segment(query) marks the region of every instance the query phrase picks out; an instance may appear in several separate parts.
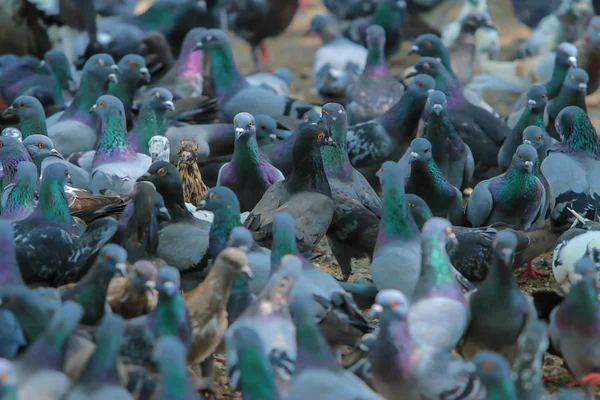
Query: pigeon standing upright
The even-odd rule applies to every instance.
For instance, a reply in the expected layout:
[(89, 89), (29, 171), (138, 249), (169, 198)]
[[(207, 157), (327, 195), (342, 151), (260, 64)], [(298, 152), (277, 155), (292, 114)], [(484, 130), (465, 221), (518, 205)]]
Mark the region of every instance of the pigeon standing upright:
[(118, 98), (123, 104), (125, 112), (125, 116), (128, 121), (131, 121), (131, 110), (139, 82), (149, 83), (150, 79), (150, 74), (148, 69), (145, 64), (145, 60), (140, 56), (136, 54), (129, 54), (120, 59), (118, 65), (119, 69), (117, 78), (118, 82), (109, 82), (108, 92), (106, 93)]
[(568, 73), (558, 95), (553, 99), (549, 101), (544, 114), (544, 122), (549, 135), (556, 139), (560, 139), (557, 131), (555, 127), (555, 121), (560, 111), (569, 106), (576, 106), (587, 112), (587, 106), (585, 100), (587, 94), (587, 84), (589, 80), (589, 76), (585, 70), (578, 68), (571, 68)]
[(166, 117), (169, 112), (173, 112), (175, 109), (171, 92), (166, 89), (160, 88), (155, 88), (149, 92), (141, 106), (137, 122), (134, 128), (128, 133), (127, 138), (129, 144), (133, 150), (139, 153), (150, 155), (149, 141), (156, 135), (163, 135), (166, 130)]
[(38, 175), (36, 165), (27, 161), (22, 161), (17, 167), (17, 173), (16, 182), (5, 187), (2, 192), (1, 211), (0, 216), (5, 219), (14, 220), (23, 219), (30, 215), (35, 209), (37, 203)]

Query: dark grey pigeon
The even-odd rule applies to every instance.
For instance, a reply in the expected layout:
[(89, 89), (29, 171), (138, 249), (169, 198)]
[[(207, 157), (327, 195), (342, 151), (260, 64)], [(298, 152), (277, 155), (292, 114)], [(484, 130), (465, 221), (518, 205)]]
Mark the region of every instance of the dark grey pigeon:
[(557, 97), (549, 101), (544, 114), (544, 123), (549, 135), (555, 139), (559, 139), (559, 134), (555, 126), (555, 121), (559, 113), (565, 108), (569, 106), (576, 106), (587, 112), (587, 106), (585, 99), (587, 92), (587, 85), (589, 80), (589, 76), (585, 70), (578, 68), (571, 68), (566, 76), (562, 87)]

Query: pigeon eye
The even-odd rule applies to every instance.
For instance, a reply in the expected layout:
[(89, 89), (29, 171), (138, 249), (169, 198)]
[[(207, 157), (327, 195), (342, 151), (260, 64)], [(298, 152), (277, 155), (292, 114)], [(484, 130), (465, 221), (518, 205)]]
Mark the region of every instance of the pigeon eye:
[(424, 43), (424, 45), (426, 48), (430, 48), (431, 47), (431, 43), (432, 42), (428, 41)]
[(21, 108), (25, 107), (25, 103), (23, 102), (22, 101), (19, 105), (20, 109)]
[(380, 173), (383, 173), (384, 172), (384, 168), (383, 165), (382, 165), (379, 170)]
[(209, 196), (209, 197), (211, 200), (215, 200), (217, 196), (215, 193), (211, 193)]
[(418, 87), (423, 87), (423, 83), (420, 81), (417, 83)]
[(69, 176), (69, 170), (68, 169), (64, 171), (64, 175), (65, 177)]
[(110, 254), (104, 254), (103, 257), (103, 259), (107, 261), (111, 261), (111, 257)]
[(45, 144), (43, 142), (39, 142), (38, 144), (38, 148), (42, 149), (45, 148)]
[(48, 63), (52, 62), (51, 61), (51, 60), (48, 56), (46, 59), (45, 57), (45, 62)]
[(154, 96), (156, 97), (154, 98), (160, 99), (161, 97), (160, 93), (159, 92), (155, 92)]
[(4, 143), (0, 141), (0, 148), (3, 147)]
[(545, 99), (546, 98), (546, 94), (542, 94), (541, 97), (541, 99)]
[(197, 152), (198, 151), (198, 147), (195, 147), (194, 150), (194, 152)]
[(137, 186), (134, 186), (133, 191), (131, 191), (135, 194), (136, 194), (138, 190)]
[(104, 101), (102, 101), (98, 103), (99, 107), (104, 107), (105, 104)]
[(423, 68), (427, 70), (431, 68), (430, 67), (429, 63), (424, 63), (423, 66)]
[(253, 121), (252, 123), (251, 121), (248, 125), (248, 127), (253, 127), (254, 125)]
[(425, 148), (424, 151), (424, 153), (428, 153), (429, 152), (429, 148)]
[(572, 75), (571, 74), (570, 79), (573, 81), (575, 81), (575, 77)]
[(522, 137), (525, 137), (525, 132), (523, 132), (522, 135)]
[(303, 118), (305, 122), (308, 122), (308, 116), (305, 115)]
[(395, 302), (391, 303), (389, 307), (391, 308), (389, 309), (393, 309), (392, 310), (398, 307), (399, 303), (398, 302)]
[(317, 136), (318, 139), (323, 139), (324, 135), (323, 133), (319, 133)]
[(211, 35), (210, 35), (206, 37), (206, 40), (209, 41), (213, 40), (213, 36)]
[(9, 297), (6, 300), (7, 302), (12, 304), (16, 302), (16, 298), (13, 296)]
[(517, 155), (519, 158), (522, 158), (522, 156), (520, 152), (518, 152)]
[(540, 136), (542, 135), (538, 136), (537, 141), (541, 141), (542, 140), (542, 136)]
[(135, 63), (133, 61), (129, 61), (128, 64), (128, 66), (132, 68), (135, 67)]
[(160, 168), (158, 171), (158, 174), (161, 175), (165, 175), (166, 172), (164, 168)]
[[(322, 110), (322, 115), (327, 115), (328, 113), (324, 110)], [(308, 117), (306, 116), (307, 121), (308, 119)]]
[(484, 361), (481, 366), (483, 370), (487, 371), (491, 371), (495, 369), (495, 366), (493, 362), (489, 361)]

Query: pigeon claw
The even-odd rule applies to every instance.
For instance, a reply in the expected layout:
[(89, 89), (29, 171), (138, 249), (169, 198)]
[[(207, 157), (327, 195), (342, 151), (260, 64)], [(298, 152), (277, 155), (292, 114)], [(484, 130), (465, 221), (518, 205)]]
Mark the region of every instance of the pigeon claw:
[(591, 385), (595, 392), (597, 387), (599, 383), (600, 385), (600, 373), (590, 373), (581, 379), (581, 383), (584, 385)]
[(536, 270), (533, 265), (532, 262), (528, 262), (527, 265), (524, 270), (520, 276), (521, 277), (523, 278), (528, 277), (535, 278), (546, 277), (549, 275)]

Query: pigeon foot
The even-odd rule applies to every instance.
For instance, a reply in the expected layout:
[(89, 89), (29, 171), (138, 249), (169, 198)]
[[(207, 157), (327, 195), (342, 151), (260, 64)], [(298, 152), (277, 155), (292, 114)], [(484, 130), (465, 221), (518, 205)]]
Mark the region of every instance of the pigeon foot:
[(532, 262), (528, 262), (527, 265), (524, 270), (520, 276), (521, 278), (528, 277), (535, 278), (546, 277), (549, 275), (536, 270), (533, 265)]

